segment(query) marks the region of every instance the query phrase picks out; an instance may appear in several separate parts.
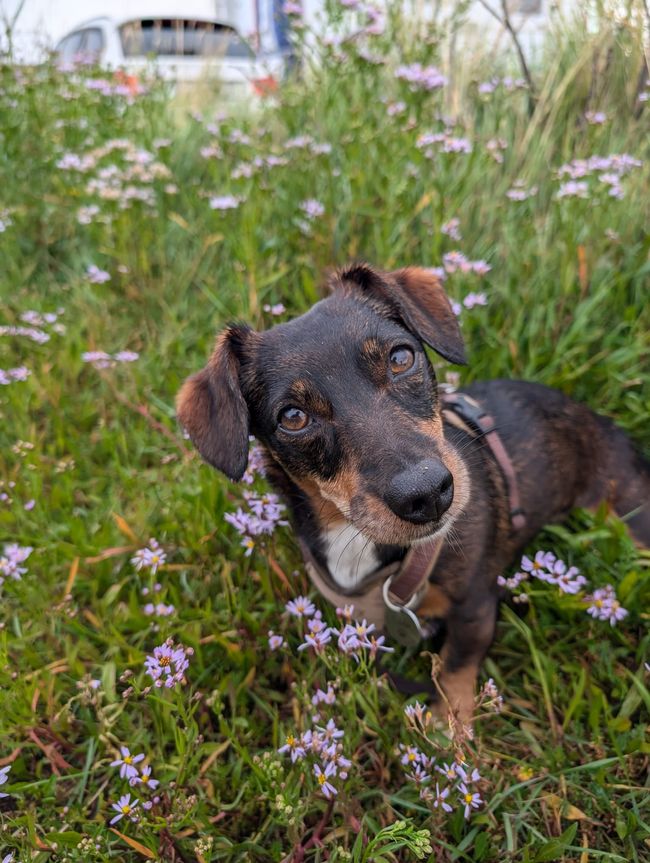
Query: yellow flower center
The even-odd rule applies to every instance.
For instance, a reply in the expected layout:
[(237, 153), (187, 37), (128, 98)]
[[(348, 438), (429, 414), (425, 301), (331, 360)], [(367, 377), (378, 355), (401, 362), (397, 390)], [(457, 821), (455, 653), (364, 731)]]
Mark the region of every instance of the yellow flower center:
[(122, 805), (121, 810), (124, 815), (128, 815), (131, 811), (131, 807), (128, 805)]
[(128, 755), (124, 757), (124, 763), (128, 764), (132, 764), (133, 763), (133, 759), (132, 756)]
[(408, 753), (408, 759), (411, 763), (412, 762), (416, 760), (416, 757), (414, 753)]
[(154, 563), (158, 563), (160, 559), (158, 555), (154, 555), (153, 557), (152, 555), (151, 562)]
[(162, 656), (159, 660), (159, 665), (165, 667), (165, 666), (169, 666), (171, 661), (170, 657), (166, 656)]
[(473, 798), (473, 795), (468, 793), (464, 795), (465, 802), (467, 803), (471, 803)]
[(321, 773), (318, 777), (318, 781), (321, 786), (325, 784), (326, 780), (326, 778), (325, 774)]
[(144, 784), (148, 783), (149, 781), (149, 776), (146, 774), (142, 774), (141, 778), (141, 782)]
[(286, 739), (286, 744), (290, 746), (291, 747), (293, 747), (296, 741), (295, 737), (293, 735), (289, 735)]
[(596, 600), (595, 604), (597, 608), (600, 608), (604, 605), (603, 600), (599, 599), (597, 600)]

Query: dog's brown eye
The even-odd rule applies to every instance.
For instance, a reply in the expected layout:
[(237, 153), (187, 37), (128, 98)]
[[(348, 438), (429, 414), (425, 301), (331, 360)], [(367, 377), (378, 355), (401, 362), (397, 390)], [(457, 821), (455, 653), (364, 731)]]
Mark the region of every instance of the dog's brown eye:
[(295, 407), (287, 407), (281, 411), (278, 420), (282, 429), (293, 432), (300, 431), (307, 427), (310, 422), (309, 416), (301, 410)]
[(409, 348), (405, 346), (394, 348), (390, 355), (390, 367), (393, 374), (396, 375), (408, 371), (413, 365), (415, 361), (415, 356), (413, 351)]

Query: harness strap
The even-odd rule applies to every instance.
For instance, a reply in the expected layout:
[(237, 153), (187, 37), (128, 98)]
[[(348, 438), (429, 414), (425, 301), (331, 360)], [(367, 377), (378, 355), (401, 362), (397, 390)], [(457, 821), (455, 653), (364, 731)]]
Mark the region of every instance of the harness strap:
[(488, 445), (505, 480), (509, 503), (509, 512), (511, 524), (514, 531), (522, 530), (526, 525), (527, 521), (525, 513), (521, 506), (521, 502), (516, 475), (513, 464), (497, 431), (495, 419), (483, 409), (479, 402), (462, 393), (443, 392), (441, 396), (442, 408), (448, 420), (458, 427), (466, 426), (465, 430), (474, 435), (481, 435)]

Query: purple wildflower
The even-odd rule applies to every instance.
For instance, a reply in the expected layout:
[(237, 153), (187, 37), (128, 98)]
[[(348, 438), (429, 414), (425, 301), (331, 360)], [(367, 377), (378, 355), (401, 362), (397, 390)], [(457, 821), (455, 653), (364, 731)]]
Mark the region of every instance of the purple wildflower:
[(313, 199), (307, 199), (300, 204), (300, 208), (308, 219), (312, 220), (323, 215), (325, 212), (325, 208), (323, 204), (317, 200)]
[(450, 792), (448, 786), (441, 791), (437, 782), (435, 796), (433, 800), (433, 804), (434, 808), (442, 808), (444, 811), (449, 812), (453, 811), (453, 807), (446, 801)]
[(121, 758), (115, 760), (109, 765), (115, 767), (120, 766), (120, 777), (130, 779), (138, 775), (137, 769), (133, 766), (146, 758), (144, 753), (132, 756), (128, 747), (120, 746)]
[(299, 596), (294, 599), (286, 603), (285, 608), (291, 614), (298, 617), (309, 617), (315, 613), (316, 609), (313, 603), (306, 597)]
[(14, 382), (20, 381), (24, 381), (31, 375), (31, 371), (24, 366), (4, 370), (0, 368), (0, 385), (8, 385)]
[(15, 580), (20, 580), (21, 576), (27, 572), (27, 568), (21, 566), (33, 551), (33, 547), (22, 547), (15, 543), (4, 544), (3, 554), (0, 557), (0, 585), (3, 583), (4, 577), (9, 577)]
[(460, 231), (460, 222), (459, 218), (453, 218), (442, 225), (440, 229), (441, 233), (456, 241), (460, 241), (462, 238)]
[(412, 91), (419, 89), (430, 91), (441, 88), (447, 84), (448, 79), (434, 66), (423, 66), (419, 63), (413, 63), (409, 65), (401, 65), (395, 71), (395, 77), (408, 83)]
[(265, 304), (262, 310), (274, 316), (280, 316), (286, 312), (286, 307), (281, 303), (273, 305)]
[(277, 750), (279, 754), (289, 753), (291, 758), (292, 763), (294, 763), (299, 759), (305, 757), (306, 751), (302, 738), (296, 738), (294, 734), (289, 734), (285, 739), (285, 744)]
[(401, 764), (407, 766), (424, 762), (424, 755), (416, 746), (406, 746), (400, 743), (399, 748), (402, 753), (400, 759)]
[(136, 820), (136, 816), (133, 814), (139, 803), (138, 799), (131, 800), (130, 794), (125, 794), (117, 802), (112, 804), (112, 808), (119, 813), (110, 821), (111, 826), (124, 817), (130, 818), (132, 820)]
[(268, 633), (268, 640), (269, 648), (274, 651), (280, 648), (284, 643), (284, 638), (280, 635), (276, 635), (271, 629)]
[(331, 777), (336, 775), (336, 765), (330, 761), (325, 766), (324, 771), (321, 766), (317, 764), (314, 765), (314, 771), (321, 790), (326, 798), (329, 799), (337, 794), (337, 789), (328, 781)]
[(595, 619), (603, 621), (609, 621), (611, 626), (615, 626), (617, 622), (622, 620), (628, 615), (628, 611), (622, 607), (616, 596), (613, 586), (608, 584), (604, 588), (600, 588), (594, 591), (593, 595), (585, 597), (585, 601), (590, 604), (586, 612)]
[[(6, 784), (8, 777), (9, 772), (11, 771), (12, 765), (10, 765), (0, 768), (0, 786)], [(0, 792), (0, 798), (10, 796), (5, 793)]]
[(331, 705), (335, 703), (336, 699), (336, 695), (332, 686), (328, 683), (328, 688), (326, 693), (320, 687), (312, 697), (312, 704), (316, 706), (321, 703), (325, 703)]
[(457, 778), (457, 764), (455, 763), (449, 764), (445, 762), (442, 767), (437, 766), (435, 769), (449, 780), (453, 780)]
[(175, 646), (172, 639), (168, 639), (165, 643), (155, 648), (152, 655), (148, 655), (145, 660), (145, 671), (152, 679), (156, 687), (172, 688), (175, 684), (185, 682), (185, 672), (189, 666), (189, 658), (194, 652), (192, 648), (187, 648), (180, 644)]
[(152, 778), (151, 774), (152, 770), (151, 766), (145, 765), (142, 769), (140, 775), (132, 776), (129, 781), (130, 785), (134, 786), (141, 784), (153, 790), (155, 790), (159, 784), (158, 780)]
[(92, 264), (87, 267), (86, 274), (88, 281), (94, 284), (102, 284), (110, 280), (110, 274), (106, 271), (100, 269), (96, 265)]
[(464, 815), (465, 819), (469, 819), (472, 808), (476, 809), (483, 802), (479, 793), (470, 791), (465, 784), (461, 782), (458, 787), (458, 789), (464, 808)]
[(160, 567), (164, 565), (166, 561), (166, 554), (155, 539), (153, 537), (149, 542), (148, 546), (135, 552), (131, 562), (139, 572), (142, 568), (149, 568), (152, 574), (156, 573)]
[(486, 306), (488, 303), (487, 295), (483, 292), (477, 293), (471, 291), (463, 300), (464, 307), (469, 310), (477, 306)]
[(589, 191), (588, 184), (583, 181), (568, 181), (560, 186), (556, 197), (559, 199), (566, 197), (572, 197), (587, 198), (589, 195)]
[(209, 207), (214, 210), (222, 210), (234, 209), (240, 206), (241, 200), (240, 198), (232, 195), (225, 195), (223, 196), (214, 196), (209, 199)]
[(307, 633), (305, 636), (304, 642), (298, 646), (298, 652), (308, 648), (313, 648), (317, 653), (321, 653), (324, 649), (325, 645), (331, 641), (331, 637), (332, 629), (326, 628), (323, 630), (312, 633)]

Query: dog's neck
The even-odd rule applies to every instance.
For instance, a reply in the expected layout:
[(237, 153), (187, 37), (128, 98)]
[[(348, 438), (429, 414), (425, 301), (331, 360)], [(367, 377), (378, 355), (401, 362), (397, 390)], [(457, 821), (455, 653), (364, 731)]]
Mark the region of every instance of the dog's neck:
[(321, 540), (328, 570), (333, 580), (340, 586), (346, 590), (353, 590), (371, 573), (381, 566), (382, 562), (377, 545), (366, 537), (363, 533), (350, 522), (343, 520), (332, 525), (321, 533)]

